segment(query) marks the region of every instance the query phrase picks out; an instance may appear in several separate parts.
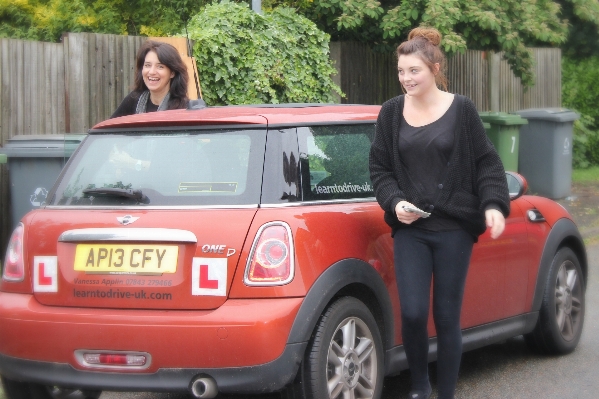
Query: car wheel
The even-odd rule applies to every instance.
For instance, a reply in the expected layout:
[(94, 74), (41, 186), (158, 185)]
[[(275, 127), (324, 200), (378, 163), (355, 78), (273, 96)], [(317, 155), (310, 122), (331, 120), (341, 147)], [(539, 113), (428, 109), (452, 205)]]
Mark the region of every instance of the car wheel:
[(2, 376), (1, 380), (4, 390), (7, 399), (97, 399), (101, 396), (101, 391), (93, 390), (85, 390), (71, 389), (17, 381)]
[(383, 347), (378, 326), (369, 309), (360, 301), (352, 297), (342, 297), (329, 306), (319, 320), (308, 346), (305, 357), (294, 383), (282, 395), (287, 398), (297, 398), (304, 397), (309, 399), (360, 398), (378, 399), (381, 395), (384, 372)]
[(579, 261), (575, 253), (569, 248), (562, 248), (556, 253), (549, 271), (544, 291), (544, 295), (537, 323), (534, 330), (525, 336), (526, 341), (533, 350), (546, 354), (564, 354), (572, 352), (576, 347), (579, 341), (583, 327), (585, 308), (585, 293), (583, 277)]

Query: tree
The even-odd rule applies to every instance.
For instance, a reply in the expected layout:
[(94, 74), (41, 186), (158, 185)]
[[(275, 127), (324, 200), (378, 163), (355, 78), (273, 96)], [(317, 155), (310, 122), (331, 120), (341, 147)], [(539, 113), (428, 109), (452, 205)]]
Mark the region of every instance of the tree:
[(265, 0), (266, 7), (273, 7), (280, 3), (296, 5), (304, 15), (316, 22), (319, 27), (332, 36), (333, 40), (357, 40), (369, 43), (375, 49), (390, 51), (397, 43), (405, 38), (409, 30), (417, 26), (431, 26), (437, 28), (444, 36), (442, 46), (448, 54), (470, 49), (502, 51), (515, 74), (521, 78), (524, 85), (532, 85), (534, 81), (532, 73), (532, 56), (526, 46), (559, 46), (565, 42), (568, 34), (569, 22), (561, 12), (561, 4), (567, 4), (577, 18), (593, 25), (596, 32), (599, 21), (599, 3), (595, 0), (382, 0), (281, 0)]
[[(580, 60), (595, 56), (599, 56), (599, 30), (597, 27), (597, 21), (589, 16), (593, 16), (595, 12), (584, 7), (577, 7), (574, 1), (559, 0), (562, 7), (562, 15), (570, 22), (570, 27), (567, 40), (561, 47), (564, 55), (568, 58)], [(588, 6), (596, 6), (596, 1), (595, 3)]]
[(0, 0), (0, 37), (38, 40), (56, 42), (60, 40), (63, 32), (84, 32), (160, 36), (165, 36), (182, 30), (190, 15), (198, 11), (205, 2), (186, 0)]

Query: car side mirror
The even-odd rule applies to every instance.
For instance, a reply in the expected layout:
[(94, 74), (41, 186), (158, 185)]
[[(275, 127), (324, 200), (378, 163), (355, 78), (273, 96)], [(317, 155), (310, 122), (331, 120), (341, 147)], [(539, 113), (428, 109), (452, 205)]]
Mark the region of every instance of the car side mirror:
[(523, 176), (519, 174), (514, 172), (506, 171), (506, 176), (509, 194), (511, 200), (514, 200), (520, 197), (526, 193), (528, 188), (528, 184), (526, 180)]

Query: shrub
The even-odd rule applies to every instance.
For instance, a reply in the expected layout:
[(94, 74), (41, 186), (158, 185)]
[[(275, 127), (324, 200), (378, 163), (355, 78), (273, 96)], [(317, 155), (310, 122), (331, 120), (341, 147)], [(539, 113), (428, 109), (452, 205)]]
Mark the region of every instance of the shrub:
[(237, 4), (225, 0), (205, 7), (199, 14), (193, 16), (188, 26), (190, 39), (195, 40), (194, 49), (205, 101), (210, 105), (263, 103), (333, 102), (333, 92), (341, 93), (341, 89), (332, 82), (331, 75), (336, 72), (329, 57), (329, 36), (318, 29), (315, 24), (298, 14), (294, 9), (279, 7), (262, 15), (255, 13), (245, 4)]
[(565, 57), (562, 60), (562, 102), (565, 107), (575, 110), (581, 114), (581, 118), (574, 122), (573, 133), (573, 168), (586, 168), (599, 164), (599, 106), (599, 90), (596, 90), (596, 83), (599, 79), (599, 57), (592, 57), (580, 60), (572, 60)]
[(590, 128), (595, 125), (595, 121), (592, 117), (583, 114), (580, 119), (574, 122), (573, 131), (573, 167), (576, 169), (583, 169), (588, 168), (594, 165), (599, 165), (599, 130), (594, 130)]

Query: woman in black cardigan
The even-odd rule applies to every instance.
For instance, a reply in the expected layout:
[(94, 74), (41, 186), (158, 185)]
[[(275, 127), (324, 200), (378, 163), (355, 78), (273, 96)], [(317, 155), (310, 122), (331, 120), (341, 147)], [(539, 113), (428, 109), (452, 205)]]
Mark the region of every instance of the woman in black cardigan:
[(408, 39), (398, 47), (398, 75), (404, 94), (388, 101), (382, 107), (377, 122), (376, 134), (370, 150), (370, 173), (377, 200), (385, 212), (385, 219), (392, 229), (396, 275), (402, 314), (402, 335), (412, 379), (412, 390), (409, 397), (413, 399), (429, 398), (432, 391), (428, 375), (428, 334), (427, 327), (431, 281), (433, 281), (433, 315), (437, 332), (438, 398), (445, 399), (454, 397), (462, 350), (460, 315), (466, 277), (474, 242), (488, 227), (493, 240), (502, 234), (510, 205), (504, 168), (496, 151), (487, 136), (474, 104), (466, 97), (448, 93), (444, 73), (445, 58), (439, 47), (441, 36), (437, 29), (417, 28), (410, 32)]

